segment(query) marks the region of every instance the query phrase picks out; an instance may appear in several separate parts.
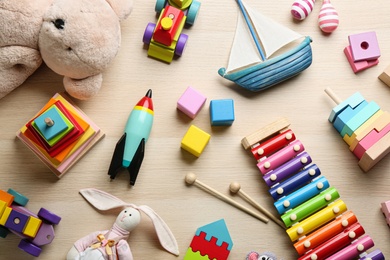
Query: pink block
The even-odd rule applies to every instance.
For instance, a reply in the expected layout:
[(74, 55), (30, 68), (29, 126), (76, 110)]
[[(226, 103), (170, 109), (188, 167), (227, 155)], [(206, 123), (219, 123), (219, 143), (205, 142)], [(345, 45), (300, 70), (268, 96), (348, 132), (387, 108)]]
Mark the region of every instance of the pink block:
[(206, 97), (193, 88), (192, 87), (188, 87), (184, 93), (182, 95), (177, 102), (177, 108), (191, 118), (194, 119), (204, 104), (206, 100)]
[(381, 130), (379, 132), (375, 129), (374, 129), (368, 134), (358, 143), (353, 152), (357, 158), (358, 157), (360, 159), (366, 151), (390, 131), (390, 123), (387, 125)]
[(344, 52), (354, 73), (356, 73), (371, 67), (376, 65), (380, 62), (379, 61), (378, 59), (374, 60), (370, 60), (356, 61), (356, 63), (353, 59), (350, 46), (346, 46), (348, 47), (345, 47)]
[(348, 37), (351, 48), (352, 56), (354, 61), (369, 60), (375, 60), (379, 58), (381, 54), (380, 55), (380, 51), (377, 39), (376, 34), (375, 32), (367, 32), (365, 33), (355, 34)]
[(288, 145), (284, 148), (273, 154), (267, 158), (264, 158), (266, 159), (260, 161), (257, 165), (262, 174), (265, 174), (272, 170), (273, 170), (292, 159), (293, 158), (298, 154), (304, 151), (304, 149), (305, 149), (303, 145), (299, 140), (295, 140)]

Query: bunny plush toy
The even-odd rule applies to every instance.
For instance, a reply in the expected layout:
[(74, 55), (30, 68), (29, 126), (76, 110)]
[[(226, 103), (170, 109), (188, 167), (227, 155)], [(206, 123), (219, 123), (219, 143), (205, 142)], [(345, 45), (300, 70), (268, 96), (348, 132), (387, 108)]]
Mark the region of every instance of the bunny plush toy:
[(64, 76), (63, 82), (66, 91), (72, 96), (79, 99), (88, 99), (98, 92), (102, 84), (102, 73), (107, 68), (118, 52), (121, 41), (121, 33), (120, 22), (130, 15), (133, 5), (133, 0), (4, 0), (0, 0), (0, 99), (19, 86), (43, 63), (56, 73)]
[(131, 231), (141, 222), (141, 211), (151, 218), (153, 223), (161, 245), (169, 252), (175, 255), (179, 255), (177, 242), (166, 223), (149, 207), (145, 205), (138, 206), (131, 204), (125, 202), (108, 193), (95, 189), (83, 189), (80, 192), (84, 198), (100, 211), (105, 211), (117, 208), (124, 208), (117, 217), (115, 222), (110, 230), (98, 231), (92, 233), (76, 241), (73, 246), (69, 251), (67, 255), (67, 260), (113, 260), (117, 259), (126, 260), (132, 260), (133, 258), (131, 250), (127, 241)]

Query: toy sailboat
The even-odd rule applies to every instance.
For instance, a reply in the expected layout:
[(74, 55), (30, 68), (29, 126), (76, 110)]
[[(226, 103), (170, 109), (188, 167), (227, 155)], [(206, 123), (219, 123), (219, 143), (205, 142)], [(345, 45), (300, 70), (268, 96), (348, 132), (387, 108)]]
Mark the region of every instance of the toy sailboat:
[(221, 76), (251, 91), (259, 91), (268, 88), (292, 77), (295, 76), (310, 66), (312, 62), (311, 38), (303, 36), (285, 27), (266, 17), (245, 4), (240, 0), (236, 0), (243, 14), (238, 16), (236, 33), (234, 39), (227, 68), (220, 68), (218, 72)]

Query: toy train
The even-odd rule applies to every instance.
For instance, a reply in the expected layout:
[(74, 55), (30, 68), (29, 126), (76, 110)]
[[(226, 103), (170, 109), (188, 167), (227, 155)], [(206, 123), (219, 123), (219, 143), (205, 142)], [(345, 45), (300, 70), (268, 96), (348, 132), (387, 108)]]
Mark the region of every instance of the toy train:
[(197, 17), (201, 3), (195, 0), (156, 0), (155, 10), (158, 15), (159, 13), (159, 18), (156, 24), (152, 23), (148, 23), (143, 36), (143, 43), (148, 46), (148, 56), (170, 63), (175, 56), (180, 56), (182, 55), (188, 39), (188, 35), (182, 33), (182, 29), (186, 25), (190, 26), (193, 25)]
[(287, 233), (301, 259), (385, 259), (380, 249), (368, 252), (375, 244), (369, 235), (365, 235), (364, 229), (359, 223), (353, 212), (348, 210), (346, 205), (335, 188), (331, 186), (326, 178), (322, 176), (319, 167), (313, 163), (308, 153), (304, 151), (304, 147), (289, 128), (288, 119), (282, 118), (252, 134), (242, 139), (241, 143), (245, 149), (251, 148), (251, 153), (258, 162), (257, 166), (274, 200), (274, 205), (287, 229)]
[(58, 225), (62, 218), (43, 208), (40, 209), (37, 215), (34, 214), (24, 207), (28, 203), (28, 198), (10, 188), (7, 192), (0, 190), (0, 237), (5, 238), (10, 231), (22, 238), (18, 246), (18, 247), (31, 255), (38, 257), (42, 251), (41, 247), (50, 243), (51, 243), (55, 236), (54, 233), (53, 225)]

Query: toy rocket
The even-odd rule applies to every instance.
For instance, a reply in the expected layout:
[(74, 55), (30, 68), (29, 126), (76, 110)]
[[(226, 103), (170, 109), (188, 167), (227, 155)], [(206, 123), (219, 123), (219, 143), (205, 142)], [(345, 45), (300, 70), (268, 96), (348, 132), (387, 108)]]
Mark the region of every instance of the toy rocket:
[(130, 175), (130, 185), (134, 185), (140, 168), (144, 157), (145, 145), (146, 141), (148, 140), (153, 122), (154, 115), (152, 99), (152, 91), (150, 88), (146, 94), (135, 106), (130, 114), (126, 124), (125, 131), (119, 141), (117, 142), (108, 173), (111, 179), (114, 179), (121, 168), (126, 168)]

